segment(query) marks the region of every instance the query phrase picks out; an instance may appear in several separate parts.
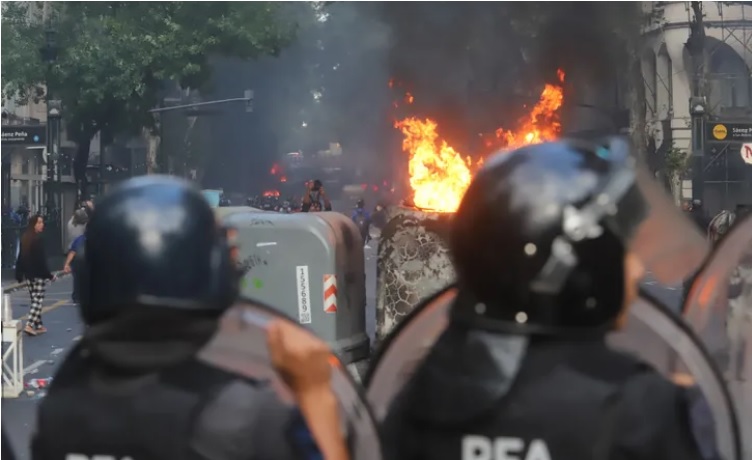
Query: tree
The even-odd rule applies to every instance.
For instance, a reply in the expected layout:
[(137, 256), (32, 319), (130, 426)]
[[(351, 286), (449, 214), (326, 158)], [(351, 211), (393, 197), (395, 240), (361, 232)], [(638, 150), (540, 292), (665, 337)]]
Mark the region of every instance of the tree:
[[(87, 184), (85, 174), (91, 140), (99, 132), (106, 146), (118, 134), (139, 134), (143, 128), (154, 132), (157, 122), (149, 110), (159, 105), (160, 94), (168, 81), (178, 82), (183, 88), (202, 88), (209, 80), (211, 69), (209, 58), (215, 56), (254, 58), (264, 55), (275, 55), (293, 39), (296, 25), (279, 14), (283, 7), (271, 2), (6, 2), (3, 6), (2, 29), (2, 65), (3, 97), (24, 101), (49, 96), (61, 100), (68, 137), (78, 144), (73, 167), (80, 192), (85, 193)], [(45, 43), (45, 30), (49, 27), (57, 32), (59, 51), (58, 60), (49, 67), (39, 58), (38, 51)], [(44, 92), (44, 83), (50, 90), (48, 96)]]

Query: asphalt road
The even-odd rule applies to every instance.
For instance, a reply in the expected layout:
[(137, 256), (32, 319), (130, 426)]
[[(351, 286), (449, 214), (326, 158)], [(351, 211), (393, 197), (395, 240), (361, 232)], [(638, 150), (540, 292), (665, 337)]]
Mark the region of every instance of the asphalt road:
[[(24, 337), (24, 367), (26, 371), (25, 381), (28, 387), (19, 398), (4, 398), (2, 402), (3, 425), (20, 460), (30, 459), (28, 447), (35, 419), (35, 409), (38, 403), (45, 394), (45, 390), (32, 388), (31, 384), (38, 379), (46, 379), (52, 377), (61, 360), (79, 338), (83, 328), (75, 306), (70, 301), (72, 282), (70, 278), (63, 278), (48, 288), (43, 319), (49, 332), (39, 337)], [(368, 334), (373, 338), (375, 327), (376, 245), (375, 241), (365, 249), (366, 262), (367, 300), (366, 322)], [(677, 308), (681, 293), (679, 287), (663, 287), (649, 281), (645, 286), (654, 295), (667, 304)], [(12, 295), (14, 319), (27, 315), (29, 301), (27, 291), (21, 291)]]
[[(19, 398), (2, 398), (2, 424), (20, 460), (29, 459), (28, 446), (35, 420), (35, 408), (45, 393), (44, 389), (36, 389), (31, 386), (40, 380), (52, 377), (58, 365), (73, 343), (79, 339), (83, 328), (75, 306), (70, 301), (72, 282), (71, 277), (65, 277), (48, 286), (43, 312), (43, 323), (48, 330), (45, 334), (35, 337), (23, 336), (23, 359), (25, 390)], [(29, 313), (29, 296), (27, 291), (22, 290), (12, 294), (13, 318), (22, 318)], [(3, 343), (3, 351), (7, 347)]]

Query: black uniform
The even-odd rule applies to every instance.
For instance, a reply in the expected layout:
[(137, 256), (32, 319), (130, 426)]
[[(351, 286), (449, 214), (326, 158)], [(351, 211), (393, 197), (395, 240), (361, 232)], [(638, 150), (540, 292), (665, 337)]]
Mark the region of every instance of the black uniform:
[[(637, 284), (631, 278), (635, 266), (625, 263), (627, 255), (649, 260), (644, 253), (668, 247), (655, 231), (653, 213), (669, 212), (673, 205), (651, 202), (656, 189), (644, 183), (624, 144), (615, 139), (601, 144), (566, 142), (536, 145), (490, 159), (472, 182), (454, 219), (450, 245), (458, 277), (458, 296), (450, 311), (450, 323), (391, 406), (382, 426), (386, 457), (392, 459), (650, 460), (715, 458), (714, 438), (706, 439), (704, 456), (691, 415), (705, 403), (637, 359), (607, 347), (605, 336), (616, 327), (628, 294)], [(645, 267), (674, 282), (687, 274), (665, 265)], [(683, 234), (669, 231), (663, 237), (681, 241)], [(686, 227), (702, 242), (702, 237), (685, 221)], [(676, 247), (676, 252), (690, 253), (686, 248)], [(653, 228), (641, 226), (649, 220)]]
[(255, 381), (221, 370), (198, 360), (195, 355), (213, 336), (220, 316), (235, 299), (237, 291), (237, 271), (225, 236), (216, 223), (214, 214), (199, 192), (180, 180), (157, 176), (132, 179), (101, 201), (89, 222), (84, 260), (81, 267), (81, 312), (88, 327), (81, 341), (64, 361), (39, 408), (37, 427), (32, 446), (34, 460), (88, 458), (98, 455), (138, 459), (261, 459), (316, 458), (319, 454), (298, 411), (279, 402), (274, 391), (263, 382)]

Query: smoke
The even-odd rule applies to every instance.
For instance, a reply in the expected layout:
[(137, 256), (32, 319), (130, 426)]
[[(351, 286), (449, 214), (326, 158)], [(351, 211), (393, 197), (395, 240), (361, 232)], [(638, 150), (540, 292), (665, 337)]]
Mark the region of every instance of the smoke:
[[(304, 2), (288, 4), (286, 14), (300, 24), (297, 41), (278, 56), (247, 62), (221, 60), (216, 62), (213, 90), (206, 98), (238, 97), (247, 88), (255, 89), (254, 113), (246, 113), (241, 106), (229, 107), (210, 119), (211, 160), (207, 160), (206, 184), (244, 191), (257, 190), (268, 179), (270, 166), (282, 153), (301, 149), (307, 154), (328, 148), (329, 142), (340, 142), (346, 158), (375, 179), (406, 168), (406, 162), (393, 121), (407, 115), (436, 118), (443, 136), (462, 152), (479, 151), (479, 133), (487, 133), (499, 127), (512, 127), (536, 100), (545, 82), (554, 81), (557, 67), (567, 72), (565, 129), (614, 129), (601, 111), (579, 105), (613, 108), (620, 103), (616, 69), (625, 54), (615, 28), (634, 8), (630, 3), (506, 2), (334, 2), (329, 4)], [(394, 109), (391, 103), (408, 90), (414, 97), (414, 104)], [(391, 78), (400, 84), (395, 91), (387, 86)]]

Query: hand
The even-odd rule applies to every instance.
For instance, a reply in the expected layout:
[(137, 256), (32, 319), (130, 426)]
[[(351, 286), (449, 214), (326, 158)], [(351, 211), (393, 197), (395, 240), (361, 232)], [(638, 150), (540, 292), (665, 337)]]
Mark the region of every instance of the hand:
[(71, 272), (71, 268), (70, 265), (66, 264), (65, 266), (64, 264), (63, 271), (65, 273), (69, 273)]
[(307, 331), (284, 320), (276, 320), (269, 326), (267, 334), (267, 343), (272, 363), (282, 378), (295, 394), (299, 395), (324, 388), (328, 389), (330, 384), (331, 372), (330, 360), (332, 356), (331, 352), (326, 344)]

